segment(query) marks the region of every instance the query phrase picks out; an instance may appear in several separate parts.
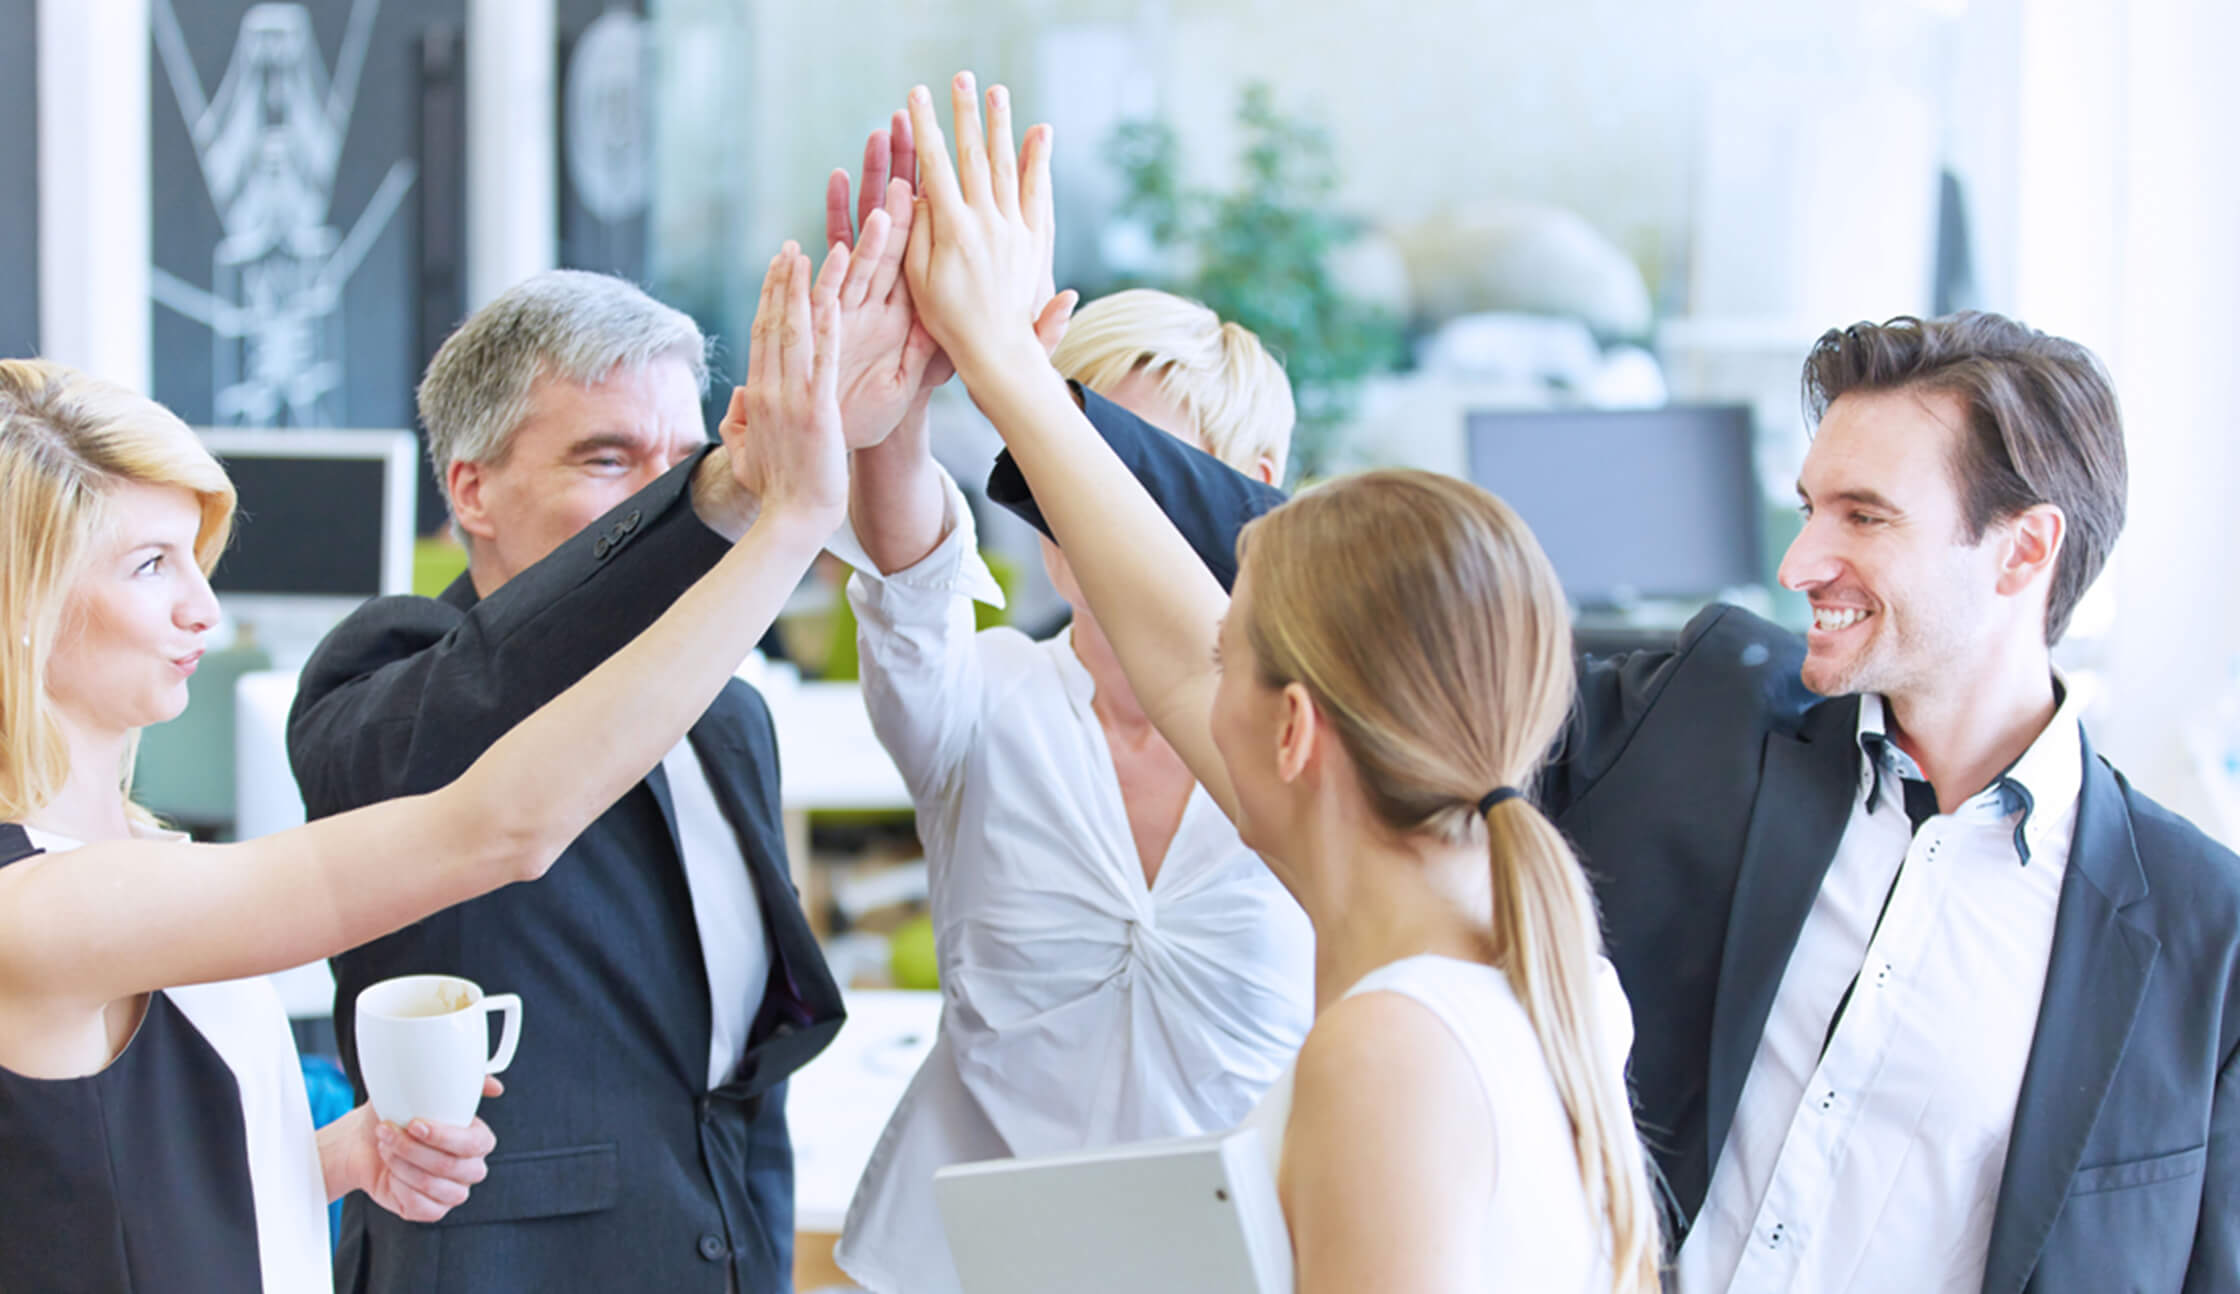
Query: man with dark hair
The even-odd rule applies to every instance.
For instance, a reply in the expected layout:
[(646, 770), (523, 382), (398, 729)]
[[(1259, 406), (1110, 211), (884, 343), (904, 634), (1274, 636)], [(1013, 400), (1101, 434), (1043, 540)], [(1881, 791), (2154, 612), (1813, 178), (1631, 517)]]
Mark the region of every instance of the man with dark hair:
[[(1729, 605), (1706, 609), (1668, 650), (1581, 661), (1579, 703), (1536, 798), (1586, 858), (1638, 1029), (1630, 1066), (1643, 1124), (1678, 1211), (1677, 1286), (1685, 1293), (2240, 1290), (2240, 859), (2137, 792), (2093, 753), (2049, 653), (2122, 526), (2126, 484), (2121, 427), (2109, 378), (2085, 349), (1989, 314), (1831, 330), (1814, 348), (1804, 379), (1816, 433), (1797, 485), (1805, 520), (1779, 578), (1811, 599), (1813, 624), (1801, 638)], [(1282, 496), (1083, 392), (1088, 417), (1224, 583), (1233, 577), (1237, 531)], [(1042, 522), (1008, 457), (990, 482), (991, 496)]]

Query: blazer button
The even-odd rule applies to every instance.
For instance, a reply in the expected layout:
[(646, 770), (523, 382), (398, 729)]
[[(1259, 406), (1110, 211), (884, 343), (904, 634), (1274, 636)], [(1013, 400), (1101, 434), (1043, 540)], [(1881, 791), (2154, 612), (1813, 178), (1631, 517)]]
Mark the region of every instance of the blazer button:
[(606, 536), (600, 536), (594, 544), (595, 557), (603, 560), (609, 555), (612, 546), (610, 538)]
[(621, 522), (619, 528), (623, 534), (633, 533), (641, 523), (641, 511), (633, 509)]
[(726, 1256), (726, 1246), (722, 1238), (713, 1233), (704, 1233), (698, 1240), (698, 1251), (703, 1258), (710, 1261), (718, 1261)]

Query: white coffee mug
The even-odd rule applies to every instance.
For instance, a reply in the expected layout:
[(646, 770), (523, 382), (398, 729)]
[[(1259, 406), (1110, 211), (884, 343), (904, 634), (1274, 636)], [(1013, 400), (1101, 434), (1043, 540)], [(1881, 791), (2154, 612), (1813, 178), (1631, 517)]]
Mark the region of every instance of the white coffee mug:
[[(415, 975), (386, 980), (365, 988), (357, 996), (354, 1034), (360, 1071), (378, 1118), (401, 1127), (418, 1118), (435, 1124), (465, 1126), (473, 1120), (481, 1098), (484, 1075), (502, 1072), (513, 1058), (519, 1039), (523, 1004), (515, 994), (485, 995), (476, 983), (447, 975)], [(493, 1012), (505, 1013), (501, 1038), (494, 1056), (489, 1049), (488, 1016)]]

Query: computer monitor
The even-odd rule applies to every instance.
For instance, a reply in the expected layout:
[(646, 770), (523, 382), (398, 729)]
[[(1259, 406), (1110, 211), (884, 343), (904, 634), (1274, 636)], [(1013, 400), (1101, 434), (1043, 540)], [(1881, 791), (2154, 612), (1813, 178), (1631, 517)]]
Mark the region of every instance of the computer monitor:
[(1762, 505), (1754, 462), (1751, 412), (1746, 405), (1675, 405), (1650, 409), (1478, 411), (1466, 416), (1469, 479), (1501, 496), (1532, 527), (1574, 604), (1585, 610), (1628, 606), (1644, 600), (1692, 600), (1763, 582)]
[(410, 592), (417, 488), (417, 438), (406, 430), (263, 431), (227, 428), (200, 431), (205, 446), (221, 461), (236, 487), (238, 503), (232, 539), (210, 581), (229, 618), (286, 634), (318, 634), (370, 597)]

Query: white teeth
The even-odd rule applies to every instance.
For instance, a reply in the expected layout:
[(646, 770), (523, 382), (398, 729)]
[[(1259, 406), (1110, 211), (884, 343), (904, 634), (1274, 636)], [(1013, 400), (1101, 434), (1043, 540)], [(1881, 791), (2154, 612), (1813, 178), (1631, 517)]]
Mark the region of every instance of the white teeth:
[(1824, 631), (1834, 631), (1846, 628), (1864, 618), (1869, 613), (1859, 609), (1825, 609), (1815, 608), (1814, 613), (1814, 626)]

